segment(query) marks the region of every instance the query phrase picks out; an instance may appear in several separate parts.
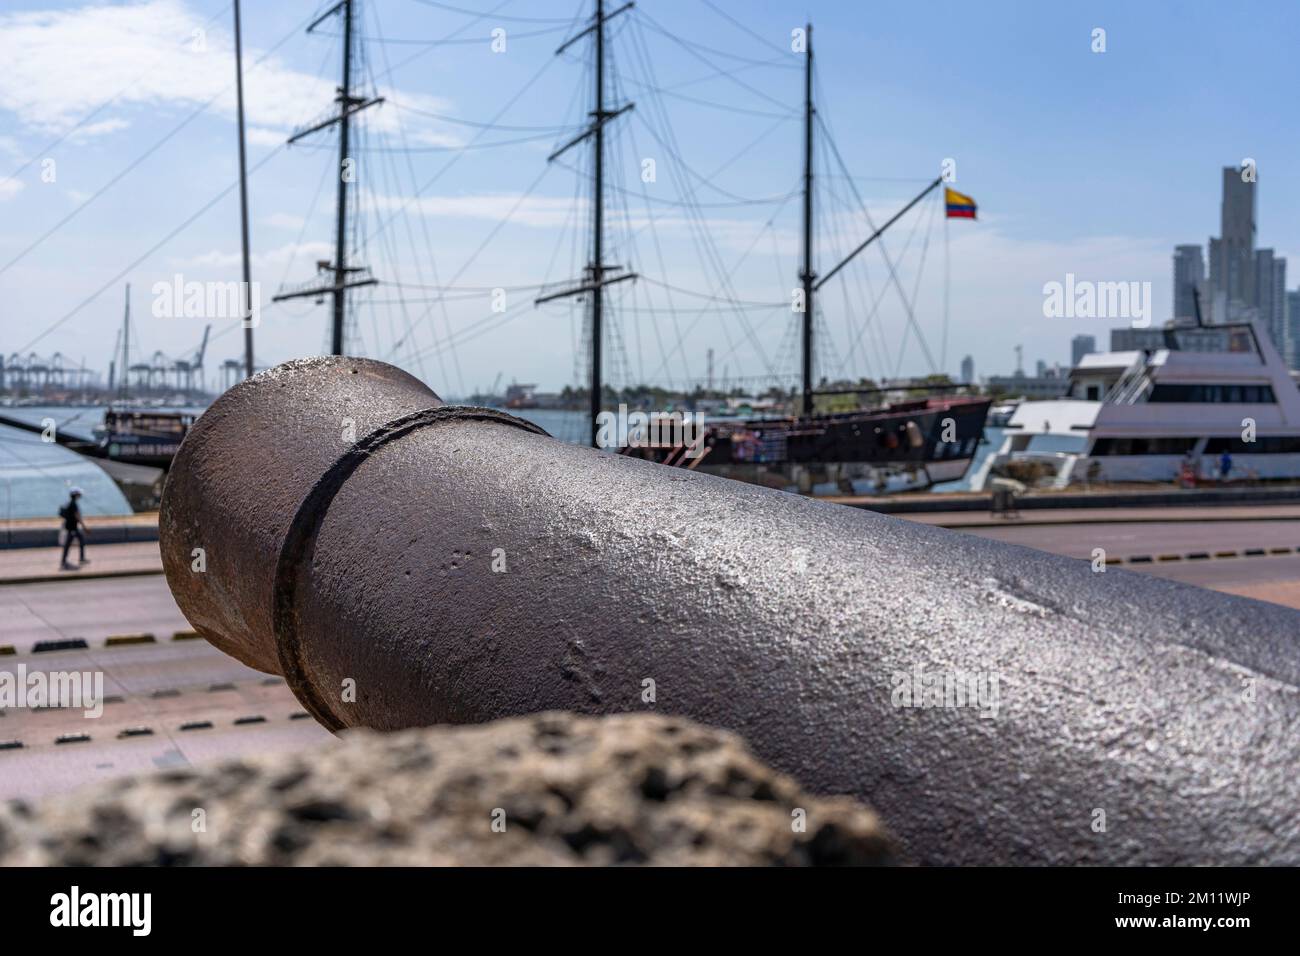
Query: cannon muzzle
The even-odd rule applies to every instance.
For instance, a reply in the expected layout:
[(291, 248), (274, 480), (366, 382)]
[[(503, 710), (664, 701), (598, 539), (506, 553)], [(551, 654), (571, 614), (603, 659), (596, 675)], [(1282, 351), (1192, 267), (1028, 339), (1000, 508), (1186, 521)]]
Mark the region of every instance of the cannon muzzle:
[(741, 733), (761, 757), (817, 792), (853, 794), (874, 804), (913, 860), (925, 863), (1300, 864), (1300, 612), (982, 539), (557, 441), (535, 426), (499, 411), (446, 405), (411, 376), (378, 362), (328, 357), (292, 362), (256, 376), (225, 393), (195, 424), (174, 461), (161, 510), (160, 535), (167, 580), (183, 612), (206, 639), (254, 668), (283, 675), (306, 709), (331, 729), (475, 722), (548, 710), (602, 713), (650, 709), (679, 714)]

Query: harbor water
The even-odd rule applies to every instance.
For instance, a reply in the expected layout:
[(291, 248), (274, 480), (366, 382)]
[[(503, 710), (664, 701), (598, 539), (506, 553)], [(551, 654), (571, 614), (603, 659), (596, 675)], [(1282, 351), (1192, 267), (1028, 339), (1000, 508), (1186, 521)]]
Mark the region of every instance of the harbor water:
[[(92, 460), (30, 432), (0, 425), (0, 513), (6, 520), (57, 515), (59, 508), (68, 500), (70, 488), (77, 487), (84, 492), (79, 505), (84, 516), (129, 515), (132, 510), (124, 495), (112, 479)], [(5, 415), (40, 425), (47, 419), (52, 420), (60, 433), (90, 440), (96, 426), (102, 425), (104, 408), (96, 406), (83, 408), (26, 406), (4, 409)]]

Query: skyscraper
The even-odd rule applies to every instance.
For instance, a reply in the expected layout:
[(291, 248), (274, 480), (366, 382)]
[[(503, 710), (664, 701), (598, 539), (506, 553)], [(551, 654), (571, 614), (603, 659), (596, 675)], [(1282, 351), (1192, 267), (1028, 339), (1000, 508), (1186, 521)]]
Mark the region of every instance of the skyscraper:
[(1077, 366), (1083, 356), (1096, 351), (1096, 340), (1094, 336), (1086, 335), (1077, 335), (1072, 339), (1071, 346), (1072, 365)]
[[(1205, 266), (1201, 245), (1180, 245), (1175, 248), (1173, 259), (1173, 316), (1174, 320), (1195, 318), (1196, 312), (1193, 290), (1199, 290), (1204, 298)], [(1206, 308), (1203, 302), (1202, 309)]]
[(968, 355), (963, 358), (960, 368), (961, 369), (960, 382), (973, 384), (975, 380), (975, 370), (973, 357)]
[(1274, 304), (1271, 321), (1278, 332), (1278, 348), (1289, 367), (1293, 367), (1290, 357), (1297, 344), (1291, 333), (1286, 285), (1286, 259), (1282, 257), (1274, 257), (1272, 300)]
[(1294, 369), (1300, 368), (1300, 288), (1286, 293), (1284, 300), (1286, 304), (1286, 314), (1287, 340), (1290, 349), (1284, 356), (1289, 368)]
[(1256, 182), (1244, 182), (1242, 170), (1235, 167), (1223, 167), (1220, 236), (1210, 242), (1210, 281), (1216, 293), (1216, 302), (1222, 297), (1227, 315), (1215, 315), (1215, 321), (1231, 321), (1243, 318), (1247, 309), (1256, 304), (1254, 251)]
[(1266, 330), (1280, 354), (1286, 357), (1290, 350), (1286, 317), (1285, 258), (1275, 256), (1273, 249), (1260, 249), (1255, 252), (1254, 273), (1253, 280), (1258, 321)]

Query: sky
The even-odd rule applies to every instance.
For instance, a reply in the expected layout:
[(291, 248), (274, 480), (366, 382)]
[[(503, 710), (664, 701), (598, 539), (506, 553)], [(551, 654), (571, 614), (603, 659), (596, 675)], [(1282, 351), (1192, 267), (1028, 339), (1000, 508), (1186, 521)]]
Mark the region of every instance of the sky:
[[(732, 385), (794, 380), (798, 315), (789, 307), (798, 272), (804, 58), (792, 50), (792, 31), (812, 21), (816, 74), (816, 272), (824, 273), (955, 159), (955, 187), (978, 201), (979, 219), (945, 221), (934, 192), (818, 294), (818, 374), (835, 377), (956, 372), (969, 353), (980, 376), (1010, 372), (1020, 344), (1027, 362), (1067, 363), (1074, 334), (1106, 335), (1117, 320), (1045, 317), (1043, 284), (1066, 280), (1151, 282), (1155, 321), (1170, 316), (1172, 247), (1218, 234), (1220, 169), (1252, 158), (1258, 167), (1257, 244), (1290, 258), (1289, 288), (1300, 286), (1300, 188), (1288, 174), (1300, 153), (1296, 105), (1300, 5), (1290, 2), (927, 3), (826, 0), (642, 0), (609, 23), (607, 107), (635, 104), (607, 125), (606, 261), (640, 276), (608, 289), (605, 376), (615, 384), (681, 385), (707, 378)], [(591, 0), (359, 0), (360, 90), (385, 101), (362, 112), (353, 142), (354, 264), (368, 264), (379, 283), (356, 293), (347, 349), (404, 366), (449, 398), (514, 380), (553, 390), (585, 378), (582, 304), (573, 298), (535, 306), (533, 299), (577, 281), (589, 257), (591, 145), (582, 142), (550, 163), (547, 156), (578, 134), (592, 105), (589, 40), (555, 52), (591, 16)], [(63, 354), (67, 363), (105, 371), (121, 326), (125, 283), (132, 283), (132, 363), (159, 352), (168, 359), (192, 357), (209, 323), (208, 384), (222, 361), (243, 354), (237, 314), (166, 315), (170, 282), (225, 283), (241, 275), (231, 4), (222, 0), (147, 0), (93, 3), (4, 0), (0, 14), (0, 354)], [(316, 280), (316, 262), (332, 258), (338, 143), (332, 128), (285, 147), (288, 135), (328, 116), (341, 70), (338, 17), (305, 32), (325, 2), (244, 0), (243, 12), (252, 266), (262, 305), (255, 341), (259, 366), (328, 350), (329, 306), (306, 298), (272, 305), (274, 293)]]

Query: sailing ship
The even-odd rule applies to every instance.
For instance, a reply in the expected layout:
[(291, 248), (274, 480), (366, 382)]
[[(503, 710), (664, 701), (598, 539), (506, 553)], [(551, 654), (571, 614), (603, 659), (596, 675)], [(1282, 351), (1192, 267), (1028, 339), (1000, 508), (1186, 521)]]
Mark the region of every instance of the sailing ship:
[[(910, 383), (902, 389), (863, 387), (817, 388), (814, 379), (814, 302), (820, 288), (945, 180), (937, 178), (823, 277), (814, 273), (814, 123), (812, 30), (807, 26), (804, 65), (803, 243), (796, 312), (801, 312), (802, 389), (792, 415), (715, 421), (708, 424), (695, 447), (622, 449), (657, 461), (801, 491), (857, 492), (922, 488), (962, 477), (972, 460), (990, 405), (988, 399), (960, 393), (961, 386)], [(587, 37), (593, 42), (594, 105), (589, 124), (548, 158), (551, 162), (579, 144), (589, 143), (592, 150), (591, 256), (582, 279), (569, 287), (537, 296), (535, 304), (572, 297), (585, 303), (590, 334), (591, 443), (597, 446), (598, 420), (603, 409), (602, 354), (606, 287), (638, 278), (630, 269), (607, 263), (604, 245), (606, 129), (633, 105), (609, 106), (606, 101), (606, 25), (633, 7), (629, 2), (607, 13), (604, 0), (594, 0), (593, 16), (558, 48), (557, 55)], [(166, 469), (193, 420), (186, 413), (134, 409), (122, 393), (93, 440), (61, 435), (55, 440), (99, 460)], [(333, 296), (330, 351), (344, 352), (349, 291), (378, 283), (368, 268), (349, 261), (349, 175), (338, 176), (334, 260), (318, 264), (318, 275), (299, 287), (282, 291), (273, 301)], [(385, 101), (381, 96), (358, 96), (354, 79), (354, 0), (339, 0), (308, 26), (308, 32), (335, 16), (342, 27), (342, 74), (335, 115), (293, 134), (290, 143), (327, 129), (338, 130), (340, 168), (350, 163), (350, 129), (358, 114)], [(247, 207), (238, 4), (236, 4), (236, 75), (239, 86), (239, 124), (241, 215), (245, 283), (248, 279)], [(819, 397), (855, 395), (858, 409), (832, 413)], [(129, 286), (126, 322), (123, 331), (123, 388), (129, 331)], [(252, 372), (251, 330), (245, 326), (246, 370)]]
[[(981, 440), (990, 401), (951, 384), (911, 384), (901, 390), (865, 386), (818, 390), (814, 383), (814, 298), (821, 287), (946, 180), (938, 177), (822, 278), (813, 267), (814, 151), (813, 53), (808, 25), (804, 62), (803, 238), (798, 311), (802, 311), (802, 389), (795, 415), (709, 422), (693, 448), (623, 447), (619, 452), (738, 479), (808, 492), (851, 493), (920, 489), (963, 477)], [(589, 387), (591, 445), (601, 447), (599, 423), (607, 396), (602, 376), (606, 326), (606, 289), (639, 278), (631, 269), (608, 262), (605, 235), (606, 137), (613, 123), (632, 109), (633, 103), (609, 104), (607, 96), (607, 24), (634, 8), (630, 2), (608, 11), (604, 0), (593, 0), (593, 15), (557, 48), (556, 56), (589, 38), (593, 95), (590, 121), (547, 158), (550, 164), (581, 144), (591, 146), (590, 256), (580, 280), (540, 293), (534, 305), (567, 299), (585, 303), (590, 346)], [(331, 352), (344, 352), (350, 289), (377, 283), (369, 268), (349, 263), (347, 239), (348, 177), (338, 182), (334, 259), (318, 264), (318, 278), (275, 295), (273, 302), (332, 295)], [(335, 115), (295, 133), (290, 143), (330, 127), (339, 131), (339, 164), (347, 163), (351, 125), (357, 114), (384, 101), (382, 96), (358, 96), (352, 72), (355, 0), (339, 0), (308, 28), (336, 16), (342, 28), (342, 73)], [(974, 202), (948, 189), (948, 216), (974, 218)], [(856, 395), (858, 409), (834, 413), (818, 407), (818, 399), (836, 394), (842, 404), (846, 393)]]
[[(813, 493), (858, 493), (921, 489), (965, 476), (981, 438), (991, 400), (962, 392), (967, 386), (910, 382), (903, 388), (848, 387), (818, 389), (814, 383), (814, 298), (824, 285), (946, 180), (940, 175), (823, 277), (814, 273), (814, 125), (812, 25), (805, 27), (802, 252), (798, 312), (802, 312), (802, 387), (795, 415), (709, 422), (694, 447), (622, 447), (622, 453), (748, 481)], [(631, 269), (608, 262), (605, 241), (606, 140), (611, 125), (635, 106), (607, 103), (607, 24), (634, 8), (630, 2), (608, 11), (603, 0), (593, 0), (593, 16), (557, 48), (556, 56), (590, 38), (593, 97), (589, 123), (547, 157), (550, 164), (581, 144), (591, 145), (590, 257), (580, 280), (537, 295), (534, 305), (568, 299), (585, 303), (590, 347), (588, 399), (591, 445), (602, 448), (599, 424), (607, 397), (602, 375), (606, 327), (606, 288), (639, 279)], [(377, 283), (369, 268), (348, 262), (348, 177), (339, 178), (334, 260), (318, 263), (318, 277), (274, 296), (273, 302), (332, 295), (331, 352), (344, 352), (350, 289)], [(341, 21), (342, 73), (335, 114), (292, 135), (291, 143), (328, 128), (339, 132), (339, 164), (347, 164), (351, 126), (357, 114), (384, 101), (384, 97), (357, 95), (353, 74), (354, 0), (339, 0), (309, 26), (308, 32), (334, 16)], [(946, 188), (949, 218), (974, 218), (974, 202)], [(817, 407), (819, 397), (856, 395), (858, 409), (834, 413)], [(506, 406), (525, 409), (527, 403), (516, 400)]]
[[(801, 387), (782, 415), (712, 420), (692, 448), (623, 448), (622, 452), (739, 479), (809, 492), (857, 492), (916, 489), (963, 477), (972, 460), (991, 404), (987, 398), (964, 393), (961, 385), (910, 382), (898, 388), (869, 385), (819, 388), (814, 376), (816, 299), (824, 285), (946, 180), (938, 177), (833, 268), (820, 276), (814, 271), (814, 123), (812, 27), (805, 28), (804, 62), (802, 263), (793, 311), (800, 314)], [(536, 304), (567, 298), (585, 303), (590, 341), (589, 389), (591, 442), (598, 446), (598, 422), (608, 395), (602, 380), (602, 362), (606, 331), (606, 288), (639, 278), (631, 269), (608, 262), (604, 238), (606, 133), (634, 104), (607, 104), (607, 23), (633, 9), (630, 2), (608, 11), (604, 0), (593, 0), (593, 15), (556, 50), (557, 56), (578, 42), (590, 39), (594, 102), (589, 124), (548, 157), (551, 162), (582, 143), (592, 149), (591, 253), (583, 277), (567, 287), (536, 296)], [(59, 436), (58, 441), (97, 459), (166, 468), (193, 420), (184, 413), (134, 409), (122, 393), (93, 440)], [(338, 175), (333, 259), (317, 263), (317, 275), (298, 286), (282, 290), (272, 301), (333, 298), (329, 351), (341, 355), (345, 347), (350, 292), (380, 281), (349, 252), (350, 175)], [(308, 25), (308, 32), (335, 18), (341, 28), (342, 70), (334, 114), (293, 134), (292, 144), (325, 130), (338, 132), (338, 167), (348, 170), (352, 161), (352, 127), (361, 113), (384, 102), (382, 95), (359, 95), (353, 47), (363, 40), (355, 22), (354, 0), (338, 0)], [(239, 127), (241, 221), (245, 284), (249, 282), (248, 228), (239, 3), (235, 4), (235, 58)], [(245, 325), (245, 373), (253, 371), (251, 325)], [(129, 327), (129, 314), (123, 329), (123, 388), (126, 382)], [(974, 216), (973, 202), (955, 215)], [(853, 398), (856, 409), (844, 411), (845, 398)]]
[[(622, 453), (756, 483), (798, 491), (852, 494), (925, 489), (937, 483), (960, 480), (968, 470), (981, 439), (992, 400), (983, 396), (956, 394), (964, 385), (910, 383), (903, 389), (851, 388), (817, 389), (813, 382), (815, 294), (831, 279), (946, 180), (941, 174), (821, 278), (814, 272), (814, 124), (812, 24), (805, 26), (802, 266), (799, 275), (802, 313), (801, 366), (802, 387), (798, 413), (789, 417), (708, 423), (695, 447), (624, 447)], [(856, 394), (860, 409), (836, 414), (817, 412), (818, 396)], [(974, 201), (945, 187), (949, 217), (975, 218)], [(593, 347), (599, 348), (600, 282), (590, 282), (579, 291), (592, 291)], [(599, 352), (593, 358), (592, 406), (593, 426), (600, 409)], [(596, 33), (598, 45), (603, 28), (602, 3), (597, 0)], [(598, 98), (597, 124), (619, 112), (606, 112)], [(872, 398), (887, 397), (892, 393), (905, 393), (900, 400), (871, 403)], [(599, 203), (592, 235), (601, 235)], [(592, 266), (588, 276), (601, 276), (605, 270)], [(596, 168), (600, 170), (601, 159), (597, 145)], [(592, 262), (600, 263), (599, 244)], [(602, 59), (598, 52), (595, 69), (600, 70)]]

